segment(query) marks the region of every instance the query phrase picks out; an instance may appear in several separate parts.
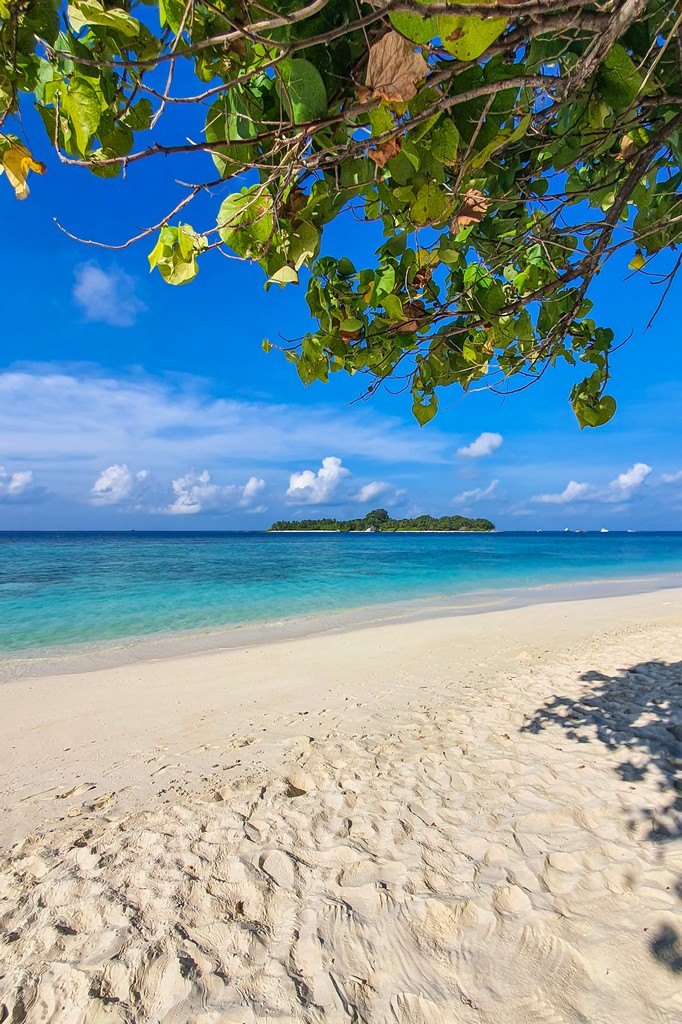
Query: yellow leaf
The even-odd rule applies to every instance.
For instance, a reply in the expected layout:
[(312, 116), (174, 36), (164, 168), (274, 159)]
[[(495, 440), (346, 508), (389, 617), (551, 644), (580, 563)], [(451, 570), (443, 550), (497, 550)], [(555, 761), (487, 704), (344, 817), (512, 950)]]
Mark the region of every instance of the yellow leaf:
[[(15, 192), (17, 199), (24, 200), (29, 194), (29, 189), (27, 183), (27, 177), (30, 170), (43, 175), (46, 171), (46, 166), (41, 162), (35, 160), (29, 150), (11, 136), (9, 147), (0, 152), (0, 161)], [(6, 140), (7, 136), (0, 136)]]
[(631, 270), (635, 271), (639, 271), (645, 266), (647, 261), (639, 249), (636, 254), (630, 262), (628, 266)]

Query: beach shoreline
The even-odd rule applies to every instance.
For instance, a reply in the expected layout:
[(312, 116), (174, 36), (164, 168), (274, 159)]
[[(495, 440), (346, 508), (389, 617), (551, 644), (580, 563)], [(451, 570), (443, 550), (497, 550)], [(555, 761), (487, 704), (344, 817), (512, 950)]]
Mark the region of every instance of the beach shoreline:
[(208, 626), (94, 640), (79, 644), (71, 643), (59, 648), (40, 646), (16, 650), (0, 650), (0, 687), (10, 679), (71, 674), (203, 654), (365, 629), (369, 626), (400, 624), (408, 625), (425, 620), (440, 619), (535, 606), (540, 604), (635, 595), (682, 588), (682, 572), (546, 583), (529, 586), (478, 589), (426, 598), (417, 597), (329, 610), (322, 613)]
[(480, 1022), (677, 1020), (682, 1009), (679, 985), (682, 825), (675, 787), (682, 767), (682, 588), (385, 623), (67, 674), (6, 680), (0, 687), (0, 799), (3, 851), (0, 861), (0, 986), (9, 1016), (28, 1001), (44, 1021), (154, 1020), (160, 1024), (237, 1024), (260, 1021), (436, 1024)]

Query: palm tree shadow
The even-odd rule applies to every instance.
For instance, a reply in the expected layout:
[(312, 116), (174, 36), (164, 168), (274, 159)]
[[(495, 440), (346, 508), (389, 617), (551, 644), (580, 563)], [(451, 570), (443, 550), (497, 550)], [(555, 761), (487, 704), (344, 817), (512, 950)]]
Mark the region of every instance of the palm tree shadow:
[[(651, 661), (635, 665), (611, 676), (592, 670), (581, 676), (581, 680), (593, 684), (589, 692), (578, 699), (556, 695), (539, 709), (521, 731), (536, 733), (553, 726), (562, 728), (569, 738), (579, 743), (587, 743), (595, 737), (612, 751), (622, 752), (623, 758), (615, 769), (622, 779), (635, 784), (656, 773), (660, 790), (666, 796), (663, 805), (644, 812), (648, 823), (647, 840), (658, 843), (682, 839), (682, 662)], [(676, 974), (682, 974), (682, 935), (669, 925), (662, 925), (650, 941), (651, 954), (665, 967)], [(676, 889), (682, 901), (682, 879)]]

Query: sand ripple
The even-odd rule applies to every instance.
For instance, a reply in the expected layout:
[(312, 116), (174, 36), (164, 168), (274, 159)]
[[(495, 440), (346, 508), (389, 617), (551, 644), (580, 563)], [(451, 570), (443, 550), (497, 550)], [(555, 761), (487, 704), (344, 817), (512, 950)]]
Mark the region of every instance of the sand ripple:
[(3, 855), (0, 869), (0, 1021), (54, 1024), (252, 1024), (256, 1022), (368, 1022), (372, 1024), (530, 1024), (676, 1022), (682, 1018), (682, 854), (679, 768), (682, 764), (682, 676), (678, 630), (663, 628), (585, 648), (564, 663), (521, 662), (518, 674), (479, 678), (438, 699), (425, 688), (389, 711), (378, 697), (366, 700), (363, 729), (352, 735), (335, 719), (313, 738), (303, 735), (281, 747), (279, 765), (213, 775), (184, 795), (160, 791), (155, 807), (106, 820), (109, 794), (82, 792), (82, 812), (48, 835), (34, 834)]

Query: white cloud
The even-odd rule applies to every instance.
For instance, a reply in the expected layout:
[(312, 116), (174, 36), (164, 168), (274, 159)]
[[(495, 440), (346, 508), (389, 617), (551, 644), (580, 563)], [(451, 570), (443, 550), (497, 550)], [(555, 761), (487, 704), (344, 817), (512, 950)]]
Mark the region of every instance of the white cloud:
[(89, 488), (103, 467), (124, 463), (134, 451), (137, 464), (148, 468), (161, 480), (178, 476), (178, 466), (201, 466), (216, 474), (233, 461), (248, 459), (250, 470), (263, 462), (290, 467), (293, 460), (318, 459), (320, 437), (334, 437), (338, 455), (346, 462), (355, 457), (400, 465), (442, 465), (448, 462), (449, 437), (431, 423), (429, 432), (418, 432), (395, 417), (384, 415), (366, 404), (349, 409), (321, 404), (305, 407), (272, 402), (215, 398), (205, 393), (205, 382), (187, 375), (176, 381), (159, 381), (143, 377), (117, 378), (87, 367), (66, 371), (36, 367), (33, 371), (21, 369), (0, 373), (0, 432), (7, 457), (46, 476), (75, 491)]
[(126, 503), (139, 497), (139, 492), (150, 477), (149, 471), (143, 470), (133, 474), (126, 464), (114, 464), (103, 470), (91, 489), (91, 500), (94, 505), (113, 505)]
[(73, 291), (73, 299), (82, 310), (87, 320), (100, 322), (119, 327), (131, 327), (136, 321), (138, 314), (147, 308), (135, 293), (136, 284), (134, 279), (119, 268), (114, 267), (106, 271), (97, 264), (92, 262), (78, 265), (75, 269), (75, 281)]
[(500, 448), (504, 440), (502, 434), (491, 432), (483, 432), (469, 445), (458, 449), (457, 454), (462, 457), (475, 458), (488, 456)]
[(390, 507), (397, 505), (402, 502), (406, 495), (405, 489), (399, 489), (387, 482), (383, 481), (372, 481), (362, 486), (358, 492), (352, 496), (351, 500), (360, 504), (364, 504), (381, 499), (383, 505)]
[(610, 503), (627, 500), (642, 484), (652, 471), (651, 467), (644, 463), (636, 463), (626, 471), (620, 474), (606, 488), (600, 488), (588, 483), (581, 483), (571, 480), (562, 493), (554, 494), (542, 494), (534, 496), (531, 500), (535, 502), (553, 504), (567, 504), (574, 501), (590, 501), (604, 503)]
[(626, 494), (639, 487), (652, 471), (651, 467), (644, 463), (636, 463), (628, 470), (620, 475), (610, 484), (610, 488), (615, 494), (622, 493)]
[(265, 481), (252, 475), (244, 486), (242, 494), (244, 501), (249, 502), (259, 494), (260, 494), (265, 487)]
[(493, 479), (485, 489), (479, 487), (470, 490), (466, 490), (458, 494), (452, 499), (454, 504), (467, 505), (494, 497), (496, 493), (499, 483), (499, 479)]
[(11, 502), (23, 503), (41, 498), (45, 493), (44, 489), (33, 486), (33, 472), (29, 470), (16, 471), (10, 474), (4, 467), (0, 465), (0, 502), (4, 503)]
[(115, 506), (130, 510), (174, 514), (195, 514), (201, 512), (217, 513), (239, 508), (255, 512), (254, 501), (265, 487), (265, 481), (252, 475), (244, 486), (220, 486), (212, 482), (211, 474), (206, 470), (199, 473), (193, 470), (166, 483), (161, 483), (147, 469), (133, 473), (126, 464), (115, 464), (102, 471), (90, 492), (92, 504)]
[(662, 474), (661, 481), (666, 484), (680, 482), (682, 481), (682, 470), (672, 474)]
[(355, 495), (353, 500), (362, 503), (369, 502), (378, 498), (392, 493), (395, 489), (389, 483), (381, 481), (372, 481), (361, 488), (359, 492)]
[(343, 466), (340, 458), (333, 456), (323, 458), (321, 466), (317, 473), (311, 470), (291, 473), (289, 485), (286, 496), (292, 503), (323, 504), (328, 502), (335, 497), (342, 482), (351, 475), (349, 470)]
[(194, 514), (200, 512), (206, 504), (213, 505), (217, 496), (219, 489), (216, 485), (211, 484), (210, 474), (206, 471), (199, 473), (191, 471), (185, 475), (172, 481), (172, 487), (176, 497), (172, 504), (165, 510), (171, 514)]
[(564, 504), (578, 500), (585, 500), (590, 496), (594, 489), (589, 483), (581, 483), (571, 480), (567, 485), (563, 492), (552, 494), (551, 493), (536, 495), (531, 500), (535, 502), (551, 504)]
[[(220, 486), (213, 483), (210, 473), (206, 470), (199, 473), (192, 470), (185, 475), (170, 482), (175, 496), (173, 501), (164, 511), (172, 515), (195, 514), (200, 512), (223, 513), (238, 507), (248, 509), (265, 487), (265, 481), (253, 475), (244, 486)], [(264, 511), (262, 505), (259, 510)]]

